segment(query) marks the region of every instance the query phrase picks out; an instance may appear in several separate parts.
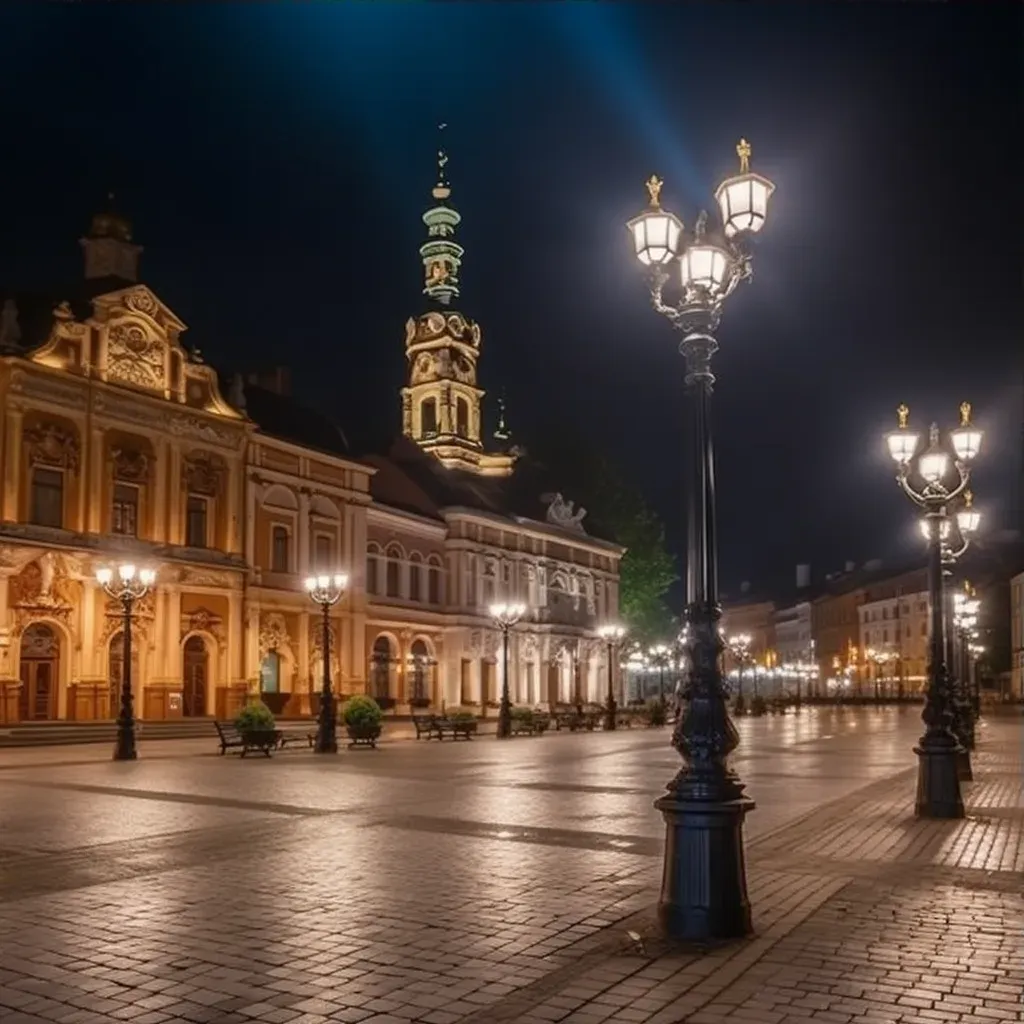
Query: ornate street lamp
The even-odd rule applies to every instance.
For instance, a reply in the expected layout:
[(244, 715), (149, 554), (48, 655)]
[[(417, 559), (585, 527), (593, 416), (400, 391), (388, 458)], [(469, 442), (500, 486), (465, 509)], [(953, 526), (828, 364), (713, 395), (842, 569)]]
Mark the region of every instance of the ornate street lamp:
[(503, 655), (503, 678), (497, 725), (497, 736), (500, 740), (511, 736), (511, 706), (509, 686), (509, 633), (522, 618), (526, 611), (525, 604), (517, 602), (501, 602), (492, 604), (489, 610), (492, 618), (502, 633)]
[(658, 695), (659, 704), (664, 708), (666, 703), (665, 692), (665, 671), (670, 662), (670, 649), (665, 644), (659, 644), (649, 648), (648, 655), (651, 664), (658, 668)]
[[(906, 495), (925, 512), (928, 544), (928, 571), (931, 608), (931, 628), (927, 694), (923, 719), (927, 728), (914, 752), (920, 757), (915, 812), (918, 817), (959, 818), (965, 814), (958, 777), (958, 755), (963, 748), (953, 730), (954, 710), (944, 641), (943, 570), (943, 531), (949, 532), (948, 513), (965, 494), (970, 476), (970, 464), (979, 452), (983, 432), (970, 425), (970, 404), (961, 404), (961, 424), (948, 434), (954, 457), (952, 461), (942, 442), (937, 424), (931, 425), (928, 448), (915, 458), (920, 436), (908, 428), (909, 409), (903, 404), (898, 409), (898, 428), (885, 436), (889, 452), (897, 466), (897, 482)], [(974, 528), (978, 523), (973, 515), (957, 525)]]
[[(637, 258), (649, 270), (652, 305), (681, 332), (680, 350), (685, 359), (694, 457), (689, 488), (689, 522), (687, 570), (688, 675), (683, 694), (686, 709), (677, 719), (672, 742), (686, 763), (656, 804), (666, 820), (666, 850), (658, 918), (671, 937), (692, 940), (740, 937), (750, 932), (751, 920), (743, 852), (742, 823), (753, 805), (737, 775), (728, 767), (728, 758), (740, 740), (728, 716), (720, 659), (723, 646), (719, 628), (714, 470), (710, 409), (713, 380), (711, 362), (718, 345), (715, 336), (725, 302), (740, 282), (751, 278), (751, 239), (764, 225), (773, 183), (749, 170), (750, 144), (742, 139), (737, 147), (741, 173), (722, 182), (716, 192), (724, 232), (708, 231), (707, 214), (702, 210), (684, 247), (682, 222), (660, 206), (661, 180), (653, 175), (647, 182), (650, 206), (629, 224)], [(672, 263), (677, 262), (682, 296), (674, 305), (664, 301)]]
[(605, 640), (607, 649), (607, 696), (605, 720), (605, 730), (612, 730), (616, 729), (616, 716), (617, 708), (614, 693), (614, 666), (618, 646), (626, 632), (622, 625), (609, 623), (598, 628), (598, 635)]
[(752, 642), (752, 637), (748, 634), (735, 634), (724, 641), (737, 665), (737, 700), (741, 710), (743, 705), (743, 675), (745, 666), (753, 661), (750, 649)]
[(315, 753), (337, 753), (336, 724), (336, 714), (330, 676), (330, 609), (339, 601), (348, 585), (348, 576), (343, 573), (307, 577), (305, 587), (312, 601), (320, 606), (322, 614), (322, 653), (323, 657), (321, 697), (315, 746)]
[(980, 601), (970, 583), (965, 580), (963, 592), (954, 593), (953, 625), (958, 641), (958, 662), (961, 699), (969, 705), (967, 721), (968, 727), (965, 743), (969, 750), (974, 750), (976, 743), (975, 727), (980, 708), (977, 674), (971, 679), (973, 669), (971, 653), (972, 640), (977, 634), (977, 627), (980, 608)]
[(122, 680), (115, 746), (113, 760), (133, 760), (137, 758), (132, 686), (132, 647), (131, 624), (134, 604), (148, 592), (155, 580), (155, 571), (146, 568), (138, 569), (134, 564), (126, 563), (118, 566), (116, 570), (106, 567), (96, 570), (96, 579), (108, 595), (121, 603), (123, 616), (122, 629), (123, 652), (122, 657)]

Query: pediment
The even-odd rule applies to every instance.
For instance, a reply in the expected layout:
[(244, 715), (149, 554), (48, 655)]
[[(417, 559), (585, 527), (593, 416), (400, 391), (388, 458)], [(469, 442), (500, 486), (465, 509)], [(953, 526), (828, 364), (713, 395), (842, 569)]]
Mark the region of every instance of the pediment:
[(105, 293), (95, 297), (92, 302), (95, 318), (101, 322), (108, 319), (113, 315), (140, 315), (150, 320), (155, 325), (175, 338), (187, 329), (187, 325), (145, 284), (133, 284), (122, 289)]

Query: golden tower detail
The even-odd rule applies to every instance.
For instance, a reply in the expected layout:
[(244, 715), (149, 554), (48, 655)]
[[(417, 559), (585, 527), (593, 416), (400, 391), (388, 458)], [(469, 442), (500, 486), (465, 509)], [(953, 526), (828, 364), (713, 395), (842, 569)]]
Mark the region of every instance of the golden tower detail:
[(453, 300), (459, 298), (459, 274), (464, 250), (453, 238), (461, 217), (449, 203), (451, 189), (447, 175), (448, 156), (442, 141), (437, 153), (437, 179), (431, 193), (436, 203), (422, 215), (428, 237), (420, 249), (424, 272), (424, 292), (433, 308), (406, 322), (407, 385), (402, 389), (403, 433), (436, 457), (446, 467), (492, 476), (506, 476), (512, 471), (513, 459), (505, 454), (488, 454), (483, 450), (481, 407), (485, 392), (477, 386), (477, 364), (480, 352), (481, 333), (479, 325), (451, 307)]

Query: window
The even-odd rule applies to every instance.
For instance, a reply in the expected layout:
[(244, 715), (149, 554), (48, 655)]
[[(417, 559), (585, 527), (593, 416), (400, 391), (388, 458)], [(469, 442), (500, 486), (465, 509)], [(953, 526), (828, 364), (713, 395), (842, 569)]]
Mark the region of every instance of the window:
[(439, 567), (435, 566), (431, 566), (428, 571), (428, 600), (430, 604), (435, 605), (441, 604), (441, 571)]
[(422, 566), (418, 561), (411, 561), (409, 568), (409, 596), (411, 600), (417, 601), (421, 600), (421, 588)]
[(388, 698), (390, 694), (391, 645), (389, 639), (385, 636), (379, 636), (374, 643), (371, 655), (370, 676), (370, 693), (375, 699)]
[(456, 433), (461, 437), (469, 437), (469, 406), (466, 400), (460, 397), (456, 402)]
[(422, 402), (420, 407), (421, 427), (422, 436), (426, 438), (431, 438), (437, 435), (437, 407), (435, 398), (427, 398)]
[(280, 656), (277, 651), (272, 650), (267, 653), (260, 666), (260, 689), (262, 693), (277, 693), (280, 689)]
[(271, 540), (271, 571), (278, 573), (287, 573), (289, 569), (289, 534), (286, 526), (276, 525), (272, 527)]
[(379, 563), (377, 551), (367, 553), (366, 573), (368, 593), (376, 595), (380, 593), (379, 586)]
[(189, 495), (187, 499), (186, 512), (186, 545), (190, 547), (202, 548), (207, 546), (207, 499), (197, 495)]
[(58, 469), (37, 467), (32, 471), (30, 520), (34, 525), (63, 528), (63, 472)]
[(314, 568), (326, 571), (332, 569), (332, 539), (329, 534), (317, 533), (314, 539)]
[(399, 554), (395, 549), (391, 549), (387, 552), (386, 571), (386, 596), (395, 598), (400, 597), (401, 590), (400, 581), (400, 565)]
[(138, 536), (137, 529), (139, 490), (135, 485), (120, 483), (115, 483), (114, 488), (112, 514), (112, 533), (133, 536)]

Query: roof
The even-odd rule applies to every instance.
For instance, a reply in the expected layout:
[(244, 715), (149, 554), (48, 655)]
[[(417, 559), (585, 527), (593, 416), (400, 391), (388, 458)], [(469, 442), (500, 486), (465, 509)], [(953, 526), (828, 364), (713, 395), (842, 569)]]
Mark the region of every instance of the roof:
[[(270, 436), (321, 452), (348, 458), (352, 457), (344, 435), (339, 426), (328, 417), (291, 398), (247, 382), (244, 386), (245, 411), (262, 432)], [(229, 394), (232, 387), (228, 386), (224, 394)]]

